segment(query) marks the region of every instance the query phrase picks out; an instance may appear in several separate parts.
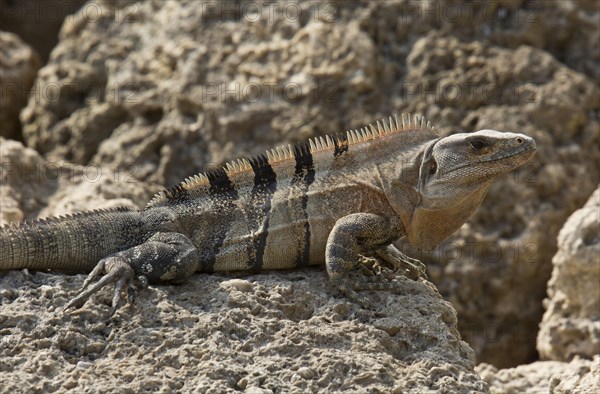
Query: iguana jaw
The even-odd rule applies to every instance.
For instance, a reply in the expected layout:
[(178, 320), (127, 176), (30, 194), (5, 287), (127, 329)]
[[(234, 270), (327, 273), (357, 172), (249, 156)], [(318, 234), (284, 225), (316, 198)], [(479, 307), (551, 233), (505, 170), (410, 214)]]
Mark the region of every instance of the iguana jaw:
[(510, 133), (503, 133), (492, 130), (484, 130), (474, 133), (464, 133), (452, 135), (441, 139), (428, 149), (423, 158), (420, 170), (418, 190), (422, 197), (421, 207), (429, 209), (443, 209), (466, 198), (480, 188), (501, 176), (519, 167), (531, 158), (535, 152), (536, 146), (533, 139), (522, 134)]
[(519, 167), (532, 157), (536, 149), (534, 140), (522, 134), (502, 133), (491, 130), (483, 130), (475, 133), (457, 134), (438, 140), (425, 151), (419, 173), (419, 181), (417, 189), (421, 197), (420, 204), (416, 207), (408, 228), (408, 238), (411, 243), (421, 249), (430, 249), (436, 246), (461, 226), (479, 206), (492, 182), (499, 177)]
[[(536, 146), (534, 140), (529, 137), (527, 141), (519, 148), (515, 150), (506, 152), (497, 156), (485, 157), (475, 163), (481, 163), (481, 164), (490, 163), (494, 163), (494, 165), (501, 164), (500, 161), (505, 160), (511, 168), (511, 170), (518, 167), (529, 160), (536, 152)], [(461, 169), (467, 167), (472, 167), (474, 163), (465, 163), (445, 172), (447, 174)]]

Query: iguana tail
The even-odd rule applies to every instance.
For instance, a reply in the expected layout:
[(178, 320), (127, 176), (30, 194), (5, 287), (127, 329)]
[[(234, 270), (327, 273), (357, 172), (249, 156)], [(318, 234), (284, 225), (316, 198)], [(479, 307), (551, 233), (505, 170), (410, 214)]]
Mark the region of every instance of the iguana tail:
[(99, 260), (109, 255), (142, 243), (147, 239), (139, 212), (126, 208), (114, 208), (116, 209), (97, 210), (52, 218), (35, 220), (0, 228), (0, 271), (6, 270), (23, 269), (85, 273), (91, 271)]

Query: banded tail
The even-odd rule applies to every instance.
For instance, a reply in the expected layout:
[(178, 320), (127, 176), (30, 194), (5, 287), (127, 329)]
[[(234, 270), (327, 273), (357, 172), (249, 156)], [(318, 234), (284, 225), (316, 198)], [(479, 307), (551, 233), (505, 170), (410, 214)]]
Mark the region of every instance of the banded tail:
[(85, 273), (92, 270), (99, 260), (109, 255), (144, 242), (147, 237), (143, 232), (144, 227), (139, 212), (126, 208), (116, 208), (112, 209), (97, 210), (44, 219), (38, 219), (0, 228), (0, 271), (6, 270), (23, 269)]

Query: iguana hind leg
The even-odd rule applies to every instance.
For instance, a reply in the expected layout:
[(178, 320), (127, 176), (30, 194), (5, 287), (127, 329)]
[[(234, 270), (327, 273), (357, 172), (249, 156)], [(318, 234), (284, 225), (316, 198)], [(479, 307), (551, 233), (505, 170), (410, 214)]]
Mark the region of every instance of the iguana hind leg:
[[(110, 283), (116, 282), (112, 302), (112, 313), (116, 310), (121, 300), (123, 291), (127, 289), (129, 301), (133, 301), (134, 287), (145, 287), (148, 283), (183, 282), (194, 273), (199, 263), (199, 253), (189, 238), (182, 234), (170, 232), (155, 234), (144, 243), (109, 256), (100, 261), (84, 282), (79, 294), (68, 303), (64, 309), (76, 308), (80, 307), (88, 300), (90, 296)], [(102, 276), (100, 280), (92, 285), (92, 282)]]
[(326, 266), (331, 282), (344, 294), (351, 300), (360, 304), (364, 307), (369, 307), (367, 298), (358, 294), (355, 290), (398, 290), (397, 283), (388, 281), (378, 276), (364, 277), (359, 280), (351, 279), (349, 273), (360, 265), (359, 255), (372, 255), (375, 251), (383, 250), (383, 259), (393, 260), (393, 265), (399, 264), (387, 248), (390, 243), (399, 237), (403, 229), (399, 220), (368, 213), (356, 213), (344, 217), (338, 220), (329, 235), (326, 248)]

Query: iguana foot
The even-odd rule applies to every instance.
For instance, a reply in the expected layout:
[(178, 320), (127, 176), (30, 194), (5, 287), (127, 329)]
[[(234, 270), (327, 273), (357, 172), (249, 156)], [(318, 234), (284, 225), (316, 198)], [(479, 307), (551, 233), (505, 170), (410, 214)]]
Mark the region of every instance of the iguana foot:
[[(146, 287), (148, 283), (147, 277), (143, 276), (138, 277), (139, 284), (134, 285), (135, 278), (135, 273), (132, 267), (128, 264), (126, 260), (118, 256), (109, 256), (99, 262), (83, 283), (80, 293), (65, 306), (64, 311), (73, 308), (79, 308), (95, 293), (110, 283), (116, 282), (115, 284), (111, 307), (111, 316), (121, 303), (123, 290), (127, 290), (129, 302), (133, 302), (135, 295), (135, 287)], [(91, 286), (92, 282), (102, 276), (102, 278)]]
[[(64, 310), (81, 307), (92, 295), (108, 284), (115, 282), (111, 313), (114, 313), (121, 303), (123, 290), (127, 290), (129, 303), (133, 302), (136, 288), (144, 288), (150, 283), (181, 283), (194, 273), (199, 263), (199, 253), (189, 238), (179, 233), (169, 232), (167, 233), (157, 233), (142, 244), (114, 254), (101, 260), (92, 271), (85, 281), (79, 294), (67, 304)], [(92, 285), (91, 283), (101, 277), (99, 281)]]
[(426, 267), (422, 262), (417, 259), (412, 258), (404, 254), (393, 245), (390, 244), (384, 248), (376, 250), (375, 254), (386, 262), (392, 265), (396, 270), (403, 270), (403, 272), (408, 278), (416, 280), (416, 279), (421, 278), (427, 279), (426, 271)]
[(362, 256), (362, 255), (358, 257), (359, 262), (358, 267), (364, 276), (369, 277), (374, 277), (383, 278), (387, 280), (392, 280), (396, 277), (395, 268), (388, 263), (384, 260), (377, 256)]
[[(351, 279), (348, 273), (361, 266), (361, 256), (375, 255), (374, 251), (386, 248), (397, 236), (400, 224), (392, 218), (386, 218), (375, 214), (357, 213), (342, 218), (337, 221), (328, 238), (326, 249), (326, 266), (331, 282), (350, 300), (366, 308), (370, 306), (367, 298), (358, 294), (355, 290), (399, 290), (398, 283), (390, 280), (386, 275), (364, 276), (359, 280)], [(397, 261), (398, 255), (393, 252), (388, 252), (379, 257), (384, 261), (396, 267), (405, 263)], [(366, 269), (373, 273), (378, 273), (381, 269), (378, 260), (373, 266)]]

